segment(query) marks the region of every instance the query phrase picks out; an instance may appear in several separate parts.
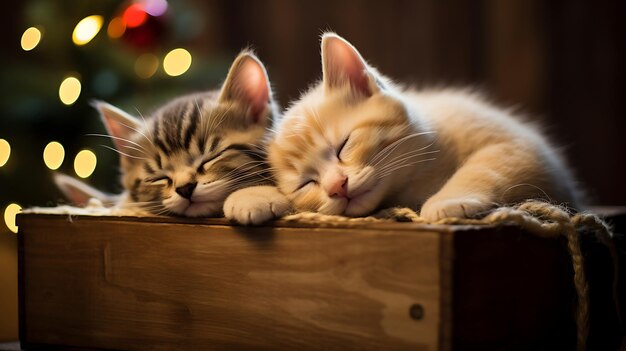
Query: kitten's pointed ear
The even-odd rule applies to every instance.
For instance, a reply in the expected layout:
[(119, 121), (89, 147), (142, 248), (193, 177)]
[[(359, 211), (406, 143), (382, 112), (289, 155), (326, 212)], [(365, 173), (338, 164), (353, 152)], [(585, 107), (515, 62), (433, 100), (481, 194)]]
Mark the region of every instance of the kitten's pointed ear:
[(268, 77), (265, 68), (258, 58), (252, 53), (248, 51), (242, 51), (237, 57), (231, 66), (227, 78), (223, 85), (220, 95), (220, 101), (237, 101), (243, 104), (248, 110), (249, 119), (253, 123), (266, 123), (271, 110), (271, 90)]
[(376, 82), (369, 71), (367, 64), (356, 49), (347, 41), (333, 33), (327, 33), (322, 36), (321, 50), (323, 71), (323, 78), (324, 86), (327, 91), (337, 87), (343, 87), (347, 84), (350, 84), (351, 88), (367, 97), (373, 95), (378, 89)]
[(94, 198), (100, 200), (105, 205), (110, 206), (116, 201), (116, 197), (112, 195), (106, 194), (74, 178), (62, 173), (54, 173), (54, 182), (68, 200), (75, 206), (84, 206), (88, 204), (90, 199)]
[(132, 135), (141, 127), (141, 122), (136, 118), (114, 106), (102, 101), (95, 101), (91, 104), (98, 110), (109, 135), (110, 135), (114, 145), (118, 150), (123, 151), (122, 148), (128, 145), (124, 140), (130, 140)]

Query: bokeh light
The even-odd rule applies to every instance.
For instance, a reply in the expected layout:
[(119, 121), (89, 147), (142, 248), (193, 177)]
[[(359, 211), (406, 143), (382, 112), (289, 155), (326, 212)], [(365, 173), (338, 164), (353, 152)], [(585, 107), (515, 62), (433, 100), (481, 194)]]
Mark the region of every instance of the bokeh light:
[(4, 166), (8, 161), (10, 156), (11, 150), (10, 144), (4, 139), (0, 139), (0, 167)]
[(44, 149), (43, 154), (44, 163), (49, 169), (54, 170), (58, 169), (62, 164), (64, 160), (65, 151), (61, 143), (54, 141), (50, 141)]
[(147, 19), (148, 15), (140, 4), (133, 4), (126, 9), (123, 14), (123, 19), (127, 27), (132, 28), (137, 27), (143, 24)]
[(23, 34), (21, 38), (21, 46), (24, 51), (29, 51), (35, 48), (39, 43), (41, 39), (42, 35), (40, 30), (34, 27), (29, 27), (31, 28), (26, 29)]
[(165, 57), (163, 61), (163, 67), (166, 73), (171, 76), (177, 76), (181, 75), (187, 71), (191, 67), (192, 58), (191, 54), (186, 50), (182, 48), (178, 48), (169, 52)]
[(59, 88), (59, 97), (63, 104), (67, 105), (71, 105), (77, 100), (80, 95), (81, 89), (81, 84), (78, 78), (70, 76), (63, 80)]
[(103, 17), (98, 15), (93, 15), (87, 17), (83, 19), (78, 23), (74, 29), (72, 36), (73, 42), (77, 45), (84, 45), (91, 41), (97, 34), (100, 30), (103, 24)]
[(14, 203), (10, 203), (5, 209), (4, 213), (4, 217), (5, 223), (9, 230), (13, 232), (13, 233), (17, 233), (18, 232), (18, 228), (16, 224), (16, 217), (17, 213), (21, 212), (22, 207), (19, 205)]
[(168, 7), (168, 4), (166, 0), (145, 0), (143, 6), (144, 4), (144, 8), (145, 12), (146, 12), (152, 16), (157, 17), (163, 15), (166, 11)]
[(150, 53), (146, 53), (138, 57), (135, 63), (135, 71), (138, 76), (145, 79), (152, 77), (158, 69), (159, 65), (159, 61), (158, 57)]
[(109, 23), (107, 29), (107, 33), (110, 38), (115, 39), (122, 37), (126, 29), (126, 26), (123, 19), (120, 17), (114, 17)]
[(82, 178), (86, 178), (90, 176), (96, 168), (97, 160), (96, 156), (91, 150), (84, 149), (79, 152), (76, 156), (74, 162), (74, 168), (75, 172), (78, 176)]

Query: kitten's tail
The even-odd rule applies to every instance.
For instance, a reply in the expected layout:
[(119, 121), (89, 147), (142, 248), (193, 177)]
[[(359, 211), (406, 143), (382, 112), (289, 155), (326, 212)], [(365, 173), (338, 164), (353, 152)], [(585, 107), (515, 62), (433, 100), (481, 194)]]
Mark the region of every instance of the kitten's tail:
[(114, 206), (119, 200), (119, 195), (116, 195), (105, 193), (73, 177), (60, 173), (56, 173), (52, 176), (54, 177), (54, 182), (68, 200), (75, 206), (86, 206), (92, 198), (100, 201), (104, 206), (109, 207)]

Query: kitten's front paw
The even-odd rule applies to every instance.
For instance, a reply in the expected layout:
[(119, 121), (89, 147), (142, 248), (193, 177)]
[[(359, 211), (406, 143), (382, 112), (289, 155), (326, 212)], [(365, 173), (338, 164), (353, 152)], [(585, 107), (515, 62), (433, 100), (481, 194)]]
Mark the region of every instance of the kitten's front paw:
[(465, 197), (446, 199), (438, 199), (433, 197), (427, 201), (422, 207), (420, 214), (420, 216), (431, 222), (434, 222), (444, 218), (473, 218), (494, 207), (494, 204), (490, 202), (477, 197)]
[(226, 218), (245, 225), (257, 225), (282, 216), (290, 210), (291, 206), (289, 200), (273, 186), (256, 186), (238, 190), (234, 192), (225, 200), (224, 207), (224, 214)]

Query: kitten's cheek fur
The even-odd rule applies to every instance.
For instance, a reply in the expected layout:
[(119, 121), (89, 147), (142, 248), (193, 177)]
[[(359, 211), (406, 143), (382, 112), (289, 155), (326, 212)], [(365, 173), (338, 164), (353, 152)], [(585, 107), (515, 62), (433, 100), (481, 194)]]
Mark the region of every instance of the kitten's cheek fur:
[(434, 222), (446, 218), (471, 218), (481, 215), (485, 212), (494, 207), (494, 203), (488, 201), (480, 197), (473, 197), (471, 196), (447, 199), (439, 199), (435, 196), (425, 202), (420, 212), (420, 216), (429, 221)]
[(256, 186), (238, 190), (229, 195), (224, 204), (224, 214), (227, 219), (232, 220), (245, 225), (259, 225), (275, 218), (279, 218), (291, 210), (291, 205), (288, 199), (274, 186)]

